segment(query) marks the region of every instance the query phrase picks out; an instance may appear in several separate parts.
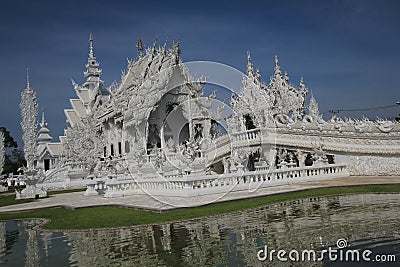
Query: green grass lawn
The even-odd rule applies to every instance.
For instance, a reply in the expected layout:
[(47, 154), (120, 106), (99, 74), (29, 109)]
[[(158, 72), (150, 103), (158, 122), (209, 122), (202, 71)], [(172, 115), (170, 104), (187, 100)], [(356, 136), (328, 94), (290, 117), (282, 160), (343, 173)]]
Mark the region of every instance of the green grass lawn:
[(4, 206), (8, 206), (11, 205), (25, 203), (34, 201), (32, 200), (34, 199), (30, 199), (16, 200), (15, 197), (15, 193), (13, 194), (0, 195), (0, 207)]
[(30, 218), (45, 218), (51, 221), (44, 226), (45, 229), (60, 229), (65, 230), (99, 228), (129, 226), (146, 224), (150, 224), (183, 220), (237, 211), (295, 199), (334, 195), (377, 192), (381, 193), (388, 192), (400, 192), (400, 184), (394, 185), (377, 185), (359, 186), (337, 187), (315, 189), (268, 196), (234, 201), (211, 204), (199, 207), (180, 209), (159, 213), (150, 211), (138, 210), (113, 206), (106, 206), (75, 209), (57, 208), (50, 208), (24, 212), (0, 214), (0, 220), (8, 220)]

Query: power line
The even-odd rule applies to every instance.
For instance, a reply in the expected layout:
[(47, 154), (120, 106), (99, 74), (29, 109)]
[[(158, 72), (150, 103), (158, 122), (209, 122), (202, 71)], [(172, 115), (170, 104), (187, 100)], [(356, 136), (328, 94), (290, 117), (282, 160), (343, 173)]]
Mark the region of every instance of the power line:
[(353, 109), (343, 109), (329, 110), (329, 113), (334, 113), (345, 112), (349, 112), (362, 111), (375, 110), (391, 108), (398, 106), (397, 102), (395, 105), (384, 106), (376, 107), (367, 108)]

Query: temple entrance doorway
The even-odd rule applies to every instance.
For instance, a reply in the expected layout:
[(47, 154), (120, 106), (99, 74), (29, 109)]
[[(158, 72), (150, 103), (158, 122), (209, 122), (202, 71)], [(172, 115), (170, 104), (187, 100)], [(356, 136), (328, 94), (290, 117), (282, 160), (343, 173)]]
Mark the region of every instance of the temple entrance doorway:
[(50, 159), (44, 159), (44, 170), (46, 171), (50, 169)]

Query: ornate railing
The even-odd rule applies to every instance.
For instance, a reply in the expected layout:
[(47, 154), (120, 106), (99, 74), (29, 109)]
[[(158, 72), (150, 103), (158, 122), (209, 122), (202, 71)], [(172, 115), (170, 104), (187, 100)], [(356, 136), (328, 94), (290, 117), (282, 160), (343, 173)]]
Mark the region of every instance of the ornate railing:
[(100, 186), (105, 193), (105, 197), (118, 197), (126, 195), (143, 194), (181, 196), (183, 197), (200, 195), (215, 194), (233, 191), (252, 190), (274, 186), (325, 179), (348, 176), (345, 165), (335, 164), (329, 164), (331, 165), (290, 168), (285, 170), (280, 169), (237, 173), (230, 173), (218, 175), (195, 176), (187, 175), (180, 177), (172, 177), (168, 179), (161, 177), (129, 179), (121, 180), (113, 179), (105, 181), (99, 180), (92, 182), (88, 185), (87, 195), (93, 195), (93, 192)]
[(233, 140), (234, 142), (243, 141), (256, 140), (260, 140), (261, 134), (260, 128), (259, 130), (258, 128), (256, 129), (248, 130), (243, 132), (233, 133), (232, 134)]

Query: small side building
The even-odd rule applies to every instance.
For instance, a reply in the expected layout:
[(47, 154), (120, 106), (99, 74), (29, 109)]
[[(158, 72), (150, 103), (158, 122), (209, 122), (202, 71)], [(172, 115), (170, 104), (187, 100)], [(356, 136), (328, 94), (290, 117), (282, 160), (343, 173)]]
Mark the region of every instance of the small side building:
[(45, 172), (53, 168), (59, 164), (60, 158), (62, 154), (63, 148), (62, 144), (59, 142), (51, 142), (52, 138), (50, 135), (50, 131), (47, 127), (47, 123), (45, 120), (45, 115), (43, 110), (42, 115), (42, 120), (40, 124), (40, 129), (38, 133), (37, 142), (38, 145), (36, 151), (36, 159), (34, 163), (35, 168), (41, 169)]

